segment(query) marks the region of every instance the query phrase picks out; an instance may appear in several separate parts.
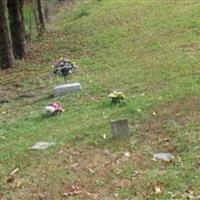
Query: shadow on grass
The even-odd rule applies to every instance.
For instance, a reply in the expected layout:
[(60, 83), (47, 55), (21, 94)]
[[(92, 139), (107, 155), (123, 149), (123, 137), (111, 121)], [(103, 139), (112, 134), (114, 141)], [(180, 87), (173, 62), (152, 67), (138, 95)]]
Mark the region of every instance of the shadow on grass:
[(121, 108), (127, 106), (127, 103), (114, 104), (113, 102), (109, 101), (106, 101), (102, 102), (103, 103), (97, 105), (98, 109), (108, 109)]
[(42, 113), (41, 115), (33, 119), (31, 120), (33, 120), (37, 123), (41, 123), (42, 121), (47, 120), (54, 119), (60, 115), (58, 114), (52, 114)]
[(76, 20), (85, 16), (88, 16), (89, 14), (89, 12), (87, 8), (85, 7), (81, 7), (81, 9), (77, 11), (76, 16), (72, 19), (75, 20)]
[(42, 102), (43, 101), (53, 99), (53, 94), (49, 94), (44, 96), (43, 96), (35, 100), (34, 99), (34, 103)]

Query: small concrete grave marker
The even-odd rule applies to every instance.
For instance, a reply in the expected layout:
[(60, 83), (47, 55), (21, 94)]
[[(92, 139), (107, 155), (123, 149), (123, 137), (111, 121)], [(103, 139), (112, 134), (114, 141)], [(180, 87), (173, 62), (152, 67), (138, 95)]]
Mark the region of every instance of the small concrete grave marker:
[(157, 153), (153, 155), (153, 160), (155, 161), (160, 160), (169, 162), (170, 161), (175, 158), (174, 157), (171, 153)]
[(111, 122), (111, 126), (114, 139), (115, 138), (119, 138), (128, 137), (129, 135), (128, 119), (120, 119), (116, 120), (112, 120)]
[(49, 148), (50, 147), (54, 146), (56, 144), (53, 142), (37, 142), (36, 144), (29, 148), (29, 150), (45, 150)]
[(54, 97), (57, 97), (65, 95), (69, 93), (77, 92), (81, 90), (81, 86), (80, 83), (68, 83), (70, 84), (65, 84), (54, 87)]

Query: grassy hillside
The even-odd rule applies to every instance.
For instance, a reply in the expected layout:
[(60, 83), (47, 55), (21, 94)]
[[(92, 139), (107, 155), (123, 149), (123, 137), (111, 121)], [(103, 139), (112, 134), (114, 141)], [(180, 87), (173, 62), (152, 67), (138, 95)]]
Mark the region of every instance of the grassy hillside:
[[(200, 48), (200, 4), (195, 0), (92, 0), (69, 6), (67, 5), (58, 7), (49, 25), (47, 33), (39, 39), (28, 44), (28, 55), (26, 60), (18, 62), (16, 68), (1, 72), (0, 87), (0, 199), (64, 199), (63, 194), (72, 190), (73, 185), (80, 187), (81, 193), (68, 199), (159, 199), (186, 199), (200, 195), (200, 156), (199, 152), (200, 132), (200, 70), (199, 66)], [(60, 57), (68, 57), (76, 62), (80, 67), (70, 78), (69, 82), (79, 81), (82, 85), (82, 91), (76, 94), (72, 94), (58, 99), (66, 111), (54, 117), (47, 117), (44, 113), (44, 109), (47, 104), (55, 100), (51, 96), (53, 87), (58, 84), (63, 83), (62, 79), (53, 77), (51, 73), (51, 63)], [(127, 116), (129, 120), (131, 135), (127, 140), (114, 140), (111, 133), (110, 120)], [(108, 95), (113, 89), (122, 89), (127, 97), (127, 104), (122, 106), (111, 105)], [(38, 141), (51, 141), (56, 142), (56, 146), (46, 151), (26, 151), (29, 147)], [(159, 162), (152, 161), (153, 154), (160, 152), (171, 152), (176, 158), (171, 162)], [(6, 183), (10, 172), (16, 168), (20, 169), (11, 183)]]

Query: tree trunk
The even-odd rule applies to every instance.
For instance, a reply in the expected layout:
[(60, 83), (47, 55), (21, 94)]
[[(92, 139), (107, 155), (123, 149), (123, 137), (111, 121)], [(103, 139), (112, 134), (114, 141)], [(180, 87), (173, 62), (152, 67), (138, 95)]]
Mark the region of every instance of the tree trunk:
[(0, 0), (0, 68), (5, 69), (13, 66), (14, 64), (14, 58), (12, 50), (12, 44), (9, 31), (7, 24), (6, 15), (6, 0)]
[(9, 13), (9, 18), (10, 28), (13, 45), (13, 49), (15, 58), (20, 59), (24, 58), (26, 54), (25, 51), (25, 42), (26, 44), (25, 37), (25, 33), (23, 20), (22, 9), (19, 0), (7, 0), (8, 11)]
[(38, 13), (40, 26), (40, 30), (42, 33), (45, 29), (45, 19), (43, 5), (42, 0), (37, 0)]
[(24, 0), (17, 0), (19, 1), (20, 9), (20, 13), (22, 18), (23, 26), (24, 31), (23, 31), (26, 37), (25, 27), (24, 22), (24, 16), (23, 12)]

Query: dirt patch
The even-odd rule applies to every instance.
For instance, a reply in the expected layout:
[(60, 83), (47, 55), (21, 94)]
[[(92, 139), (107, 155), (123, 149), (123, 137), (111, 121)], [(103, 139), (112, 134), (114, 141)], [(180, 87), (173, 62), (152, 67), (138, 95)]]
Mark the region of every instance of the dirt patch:
[[(162, 151), (166, 151), (173, 152), (175, 151), (175, 147), (171, 146), (169, 141), (173, 139), (169, 137), (169, 131), (167, 128), (168, 125), (174, 123), (174, 126), (177, 126), (177, 129), (182, 127), (182, 128), (186, 126), (191, 123), (198, 123), (200, 119), (200, 103), (198, 99), (199, 98), (191, 97), (193, 98), (179, 100), (175, 102), (168, 103), (164, 105), (163, 105), (155, 111), (149, 119), (142, 124), (140, 124), (138, 132), (142, 134), (144, 138), (144, 140), (148, 142), (149, 141), (155, 149)], [(197, 131), (200, 127), (196, 127)]]
[(145, 122), (145, 126), (143, 126), (141, 130), (147, 130), (147, 132), (160, 133), (161, 133), (161, 127), (169, 121), (171, 120), (175, 120), (179, 122), (180, 123), (185, 124), (186, 122), (197, 121), (199, 120), (200, 116), (200, 103), (198, 98), (195, 98), (193, 97), (189, 99), (184, 99), (176, 101), (177, 102), (172, 102), (162, 106), (156, 110), (156, 116), (152, 116), (150, 119)]
[[(127, 163), (130, 162), (129, 166), (133, 165), (133, 170), (138, 165), (142, 163), (143, 157), (140, 153), (135, 153), (131, 152), (129, 157), (125, 156), (123, 152), (113, 152), (109, 149), (81, 146), (83, 147), (67, 147), (55, 153), (52, 157), (40, 162), (38, 166), (34, 166), (35, 164), (25, 169), (25, 173), (20, 173), (14, 178), (17, 180), (12, 183), (7, 185), (5, 189), (9, 192), (9, 197), (6, 199), (46, 199), (50, 200), (56, 199), (60, 199), (72, 196), (76, 196), (80, 199), (116, 199), (117, 191), (122, 188), (128, 188), (135, 184), (135, 177), (139, 177), (141, 173), (133, 171), (132, 176), (128, 177), (124, 176), (122, 170)], [(23, 183), (19, 187), (16, 187), (16, 181)], [(34, 167), (34, 172), (32, 171)]]

